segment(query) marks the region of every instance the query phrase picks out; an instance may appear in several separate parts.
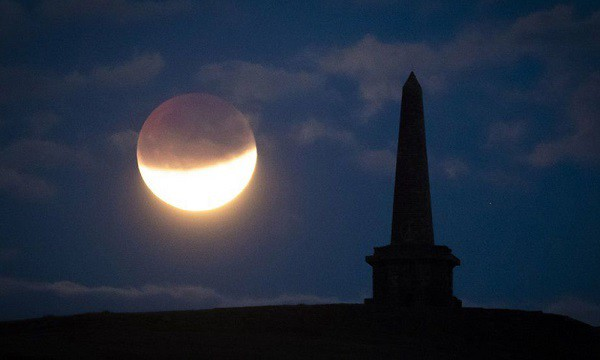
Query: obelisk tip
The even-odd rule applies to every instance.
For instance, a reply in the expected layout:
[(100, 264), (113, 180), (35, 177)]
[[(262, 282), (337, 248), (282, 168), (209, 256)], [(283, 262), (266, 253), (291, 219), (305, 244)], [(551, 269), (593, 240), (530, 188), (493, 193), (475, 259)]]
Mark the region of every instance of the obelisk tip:
[(404, 86), (411, 85), (417, 85), (419, 88), (420, 86), (420, 85), (416, 77), (416, 76), (412, 70), (409, 76), (404, 85)]

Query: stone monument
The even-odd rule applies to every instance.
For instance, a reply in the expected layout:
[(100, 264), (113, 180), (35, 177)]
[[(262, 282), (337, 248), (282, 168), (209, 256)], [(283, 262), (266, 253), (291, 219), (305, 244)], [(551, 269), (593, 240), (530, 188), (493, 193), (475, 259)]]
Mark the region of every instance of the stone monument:
[(421, 306), (452, 307), (460, 307), (462, 302), (453, 296), (453, 267), (460, 265), (460, 260), (454, 256), (448, 247), (434, 244), (424, 120), (422, 90), (416, 77), (412, 71), (409, 77), (403, 86), (396, 168), (392, 221), (391, 244), (381, 247), (375, 247), (374, 254), (366, 257), (366, 262), (373, 267), (373, 299), (366, 299), (366, 303), (388, 308)]

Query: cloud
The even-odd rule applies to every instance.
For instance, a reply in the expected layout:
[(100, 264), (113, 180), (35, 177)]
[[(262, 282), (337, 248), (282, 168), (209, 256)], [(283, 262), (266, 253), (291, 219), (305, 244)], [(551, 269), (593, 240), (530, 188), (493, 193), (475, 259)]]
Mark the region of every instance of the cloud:
[(45, 293), (49, 295), (70, 299), (83, 299), (92, 306), (97, 306), (97, 310), (104, 310), (103, 306), (109, 305), (120, 311), (131, 309), (137, 311), (149, 310), (160, 304), (162, 311), (166, 307), (173, 309), (190, 309), (220, 307), (238, 307), (245, 306), (337, 303), (341, 302), (338, 298), (301, 294), (284, 294), (273, 297), (235, 297), (224, 295), (213, 289), (195, 285), (156, 285), (152, 284), (136, 287), (88, 286), (69, 281), (47, 282), (35, 282), (5, 277), (0, 277), (0, 297), (31, 293)]
[(446, 179), (456, 180), (465, 176), (469, 174), (471, 170), (468, 164), (462, 159), (455, 157), (448, 157), (433, 166), (437, 168), (437, 172), (441, 173)]
[[(593, 13), (589, 18), (579, 19), (574, 16), (573, 8), (568, 6), (558, 6), (553, 9), (534, 13), (520, 18), (506, 26), (491, 26), (484, 24), (473, 26), (444, 43), (434, 45), (426, 42), (408, 42), (386, 43), (379, 41), (374, 35), (368, 35), (351, 46), (332, 49), (316, 58), (322, 70), (328, 74), (345, 76), (355, 80), (358, 84), (361, 98), (365, 101), (367, 114), (373, 114), (387, 101), (399, 101), (401, 94), (401, 89), (408, 72), (414, 69), (425, 90), (431, 93), (443, 91), (451, 79), (455, 81), (468, 74), (478, 67), (510, 64), (526, 57), (532, 57), (539, 60), (549, 68), (549, 74), (544, 84), (564, 85), (564, 80), (554, 81), (559, 73), (567, 71), (576, 64), (585, 63), (586, 59), (594, 58), (600, 46), (596, 40), (600, 35), (600, 12)], [(540, 96), (542, 88), (536, 88), (530, 96)], [(575, 59), (571, 54), (579, 54)]]
[[(51, 180), (55, 170), (78, 170), (84, 173), (94, 173), (111, 169), (120, 169), (124, 166), (130, 167), (135, 163), (138, 132), (130, 130), (122, 130), (109, 134), (104, 134), (99, 137), (94, 137), (83, 143), (73, 145), (45, 139), (40, 136), (15, 140), (7, 144), (4, 148), (0, 148), (0, 192), (13, 197), (26, 200), (41, 200), (53, 197), (57, 192), (57, 184)], [(32, 121), (28, 126), (31, 135), (46, 133), (45, 129), (55, 123), (54, 114), (43, 112), (34, 114), (28, 121)], [(41, 126), (45, 131), (37, 130)], [(38, 120), (43, 123), (38, 125)]]
[(337, 129), (315, 119), (310, 119), (298, 125), (292, 130), (293, 136), (300, 144), (309, 145), (321, 140), (326, 140), (341, 144), (350, 145), (355, 145), (356, 141), (354, 134), (349, 131)]
[[(424, 42), (410, 43), (406, 42), (386, 43), (380, 41), (372, 35), (367, 35), (355, 44), (345, 47), (332, 49), (315, 58), (324, 74), (351, 78), (357, 82), (360, 95), (365, 104), (364, 112), (367, 116), (376, 113), (386, 101), (399, 101), (406, 74), (410, 69), (415, 69), (425, 90), (431, 93), (444, 91), (449, 81), (455, 81), (479, 68), (486, 69), (512, 64), (522, 59), (534, 59), (542, 65), (544, 71), (535, 85), (525, 90), (514, 90), (512, 100), (533, 101), (560, 108), (565, 98), (573, 97), (566, 117), (571, 121), (572, 129), (567, 135), (538, 143), (530, 153), (524, 156), (522, 152), (515, 157), (537, 167), (548, 167), (563, 161), (572, 161), (588, 164), (597, 163), (600, 158), (600, 147), (597, 140), (600, 136), (600, 97), (599, 72), (591, 72), (600, 52), (600, 45), (596, 40), (600, 35), (600, 11), (580, 19), (575, 16), (573, 7), (560, 5), (548, 10), (540, 11), (522, 17), (506, 25), (493, 27), (482, 24), (470, 27), (445, 43), (431, 44)], [(490, 125), (485, 146), (489, 148), (512, 148), (523, 140), (526, 128), (522, 122), (508, 122), (502, 121)], [(456, 178), (466, 173), (469, 168), (455, 161), (446, 161), (440, 165), (448, 178)], [(571, 89), (582, 77), (586, 79), (572, 95)], [(483, 83), (482, 87), (497, 94), (499, 90)]]
[[(333, 49), (317, 60), (322, 69), (326, 74), (341, 75), (355, 79), (358, 83), (361, 98), (368, 104), (369, 111), (378, 109), (385, 101), (394, 100), (400, 100), (402, 87), (407, 71), (414, 69), (417, 62), (426, 68), (435, 68), (440, 66), (434, 49), (429, 45), (422, 43), (408, 43), (386, 44), (379, 41), (372, 35), (367, 35), (355, 45), (344, 48)], [(439, 88), (441, 80), (424, 72), (418, 76), (424, 86), (429, 89)]]
[(76, 0), (44, 0), (36, 7), (36, 12), (43, 17), (55, 20), (61, 20), (65, 21), (83, 18), (108, 18), (123, 23), (135, 22), (175, 15), (186, 13), (193, 9), (193, 2), (189, 0), (143, 1), (123, 0), (88, 0), (84, 1)]
[(131, 59), (116, 65), (108, 66), (99, 66), (86, 73), (76, 71), (68, 75), (64, 79), (64, 83), (68, 86), (78, 87), (90, 84), (105, 87), (124, 87), (142, 85), (149, 83), (152, 80), (163, 70), (165, 63), (162, 57), (159, 53), (154, 53), (150, 54), (144, 54), (136, 56)]
[(0, 164), (17, 169), (26, 169), (28, 170), (75, 166), (81, 168), (88, 168), (93, 167), (94, 163), (92, 159), (87, 152), (64, 144), (47, 140), (27, 139), (21, 139), (12, 142), (6, 147), (0, 151)]
[(488, 132), (485, 147), (492, 148), (504, 148), (516, 145), (522, 140), (525, 133), (525, 126), (523, 122), (494, 122), (488, 126)]
[(45, 199), (53, 196), (56, 191), (55, 187), (40, 177), (23, 173), (18, 170), (0, 166), (0, 191), (10, 195), (14, 197), (21, 198), (28, 200), (34, 200)]
[(67, 74), (52, 73), (20, 66), (0, 66), (0, 104), (5, 103), (20, 102), (33, 99), (54, 100), (83, 89), (87, 87), (124, 88), (146, 85), (162, 72), (165, 63), (160, 53), (149, 53), (135, 56), (120, 63), (109, 65), (96, 66), (88, 71), (73, 71)]
[(391, 149), (364, 149), (358, 153), (356, 158), (360, 167), (364, 170), (392, 175), (396, 165), (396, 155)]
[(564, 297), (546, 306), (545, 311), (551, 313), (562, 314), (595, 326), (600, 326), (600, 304), (591, 302), (575, 297)]
[[(564, 48), (581, 51), (582, 45), (588, 45), (593, 48), (587, 50), (599, 49), (600, 45), (594, 40), (600, 33), (598, 26), (600, 22), (600, 11), (593, 12), (586, 18), (576, 18), (573, 6), (565, 5), (557, 5), (551, 9), (539, 11), (517, 19), (508, 29), (505, 33), (506, 44), (510, 46), (519, 45), (518, 52), (523, 52), (550, 55), (550, 54), (568, 57), (570, 55), (557, 52), (557, 48)], [(546, 59), (551, 61), (554, 59)]]
[(316, 119), (310, 119), (292, 127), (291, 136), (300, 146), (309, 146), (319, 142), (327, 142), (339, 145), (345, 147), (356, 165), (363, 170), (380, 174), (392, 174), (395, 167), (395, 153), (390, 149), (372, 149), (365, 145), (359, 142), (354, 133), (348, 130), (336, 128)]
[(86, 170), (95, 168), (96, 163), (87, 151), (53, 141), (34, 139), (20, 139), (12, 142), (0, 151), (0, 191), (14, 197), (30, 200), (36, 200), (50, 198), (56, 193), (56, 187), (39, 174), (49, 169), (66, 168), (73, 167)]
[(131, 153), (135, 152), (137, 144), (138, 137), (139, 133), (132, 130), (128, 129), (122, 131), (116, 132), (108, 136), (108, 145), (123, 154), (127, 153)]
[(300, 71), (296, 72), (242, 61), (228, 61), (228, 62), (208, 64), (201, 67), (197, 75), (199, 82), (204, 86), (226, 97), (235, 103), (242, 104), (262, 103), (274, 100), (293, 93), (313, 90), (323, 85), (325, 78), (317, 74)]
[(456, 180), (461, 179), (468, 175), (471, 175), (472, 171), (466, 160), (456, 156), (449, 155), (449, 154), (439, 157), (434, 154), (430, 154), (428, 158), (430, 177), (440, 177), (446, 180)]
[(598, 163), (600, 159), (600, 117), (600, 72), (595, 72), (589, 78), (574, 94), (570, 105), (569, 116), (574, 128), (566, 135), (554, 140), (538, 143), (525, 160), (535, 167), (546, 167), (554, 165), (562, 161), (569, 160), (581, 163)]

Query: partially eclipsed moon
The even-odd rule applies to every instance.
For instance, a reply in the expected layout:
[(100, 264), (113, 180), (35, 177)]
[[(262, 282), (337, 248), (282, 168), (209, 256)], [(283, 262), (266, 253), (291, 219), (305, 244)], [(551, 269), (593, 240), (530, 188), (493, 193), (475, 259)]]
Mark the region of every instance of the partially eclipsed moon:
[(198, 211), (215, 209), (229, 202), (241, 193), (249, 182), (253, 174), (257, 159), (256, 142), (247, 120), (234, 106), (219, 98), (206, 94), (187, 94), (175, 97), (163, 103), (153, 111), (145, 122), (139, 134), (137, 150), (138, 167), (145, 183), (156, 196), (171, 205), (184, 210)]

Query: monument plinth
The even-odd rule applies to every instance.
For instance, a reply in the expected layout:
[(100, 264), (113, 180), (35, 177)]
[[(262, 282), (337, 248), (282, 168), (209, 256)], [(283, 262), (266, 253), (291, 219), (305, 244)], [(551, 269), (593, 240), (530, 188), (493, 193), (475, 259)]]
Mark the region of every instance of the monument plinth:
[(373, 299), (366, 299), (367, 303), (389, 307), (423, 306), (460, 307), (462, 302), (453, 296), (453, 267), (460, 265), (460, 260), (454, 256), (448, 247), (434, 244), (424, 119), (422, 89), (412, 71), (403, 87), (396, 168), (392, 222), (391, 241), (390, 245), (375, 248), (373, 255), (366, 257), (366, 262), (373, 267)]

